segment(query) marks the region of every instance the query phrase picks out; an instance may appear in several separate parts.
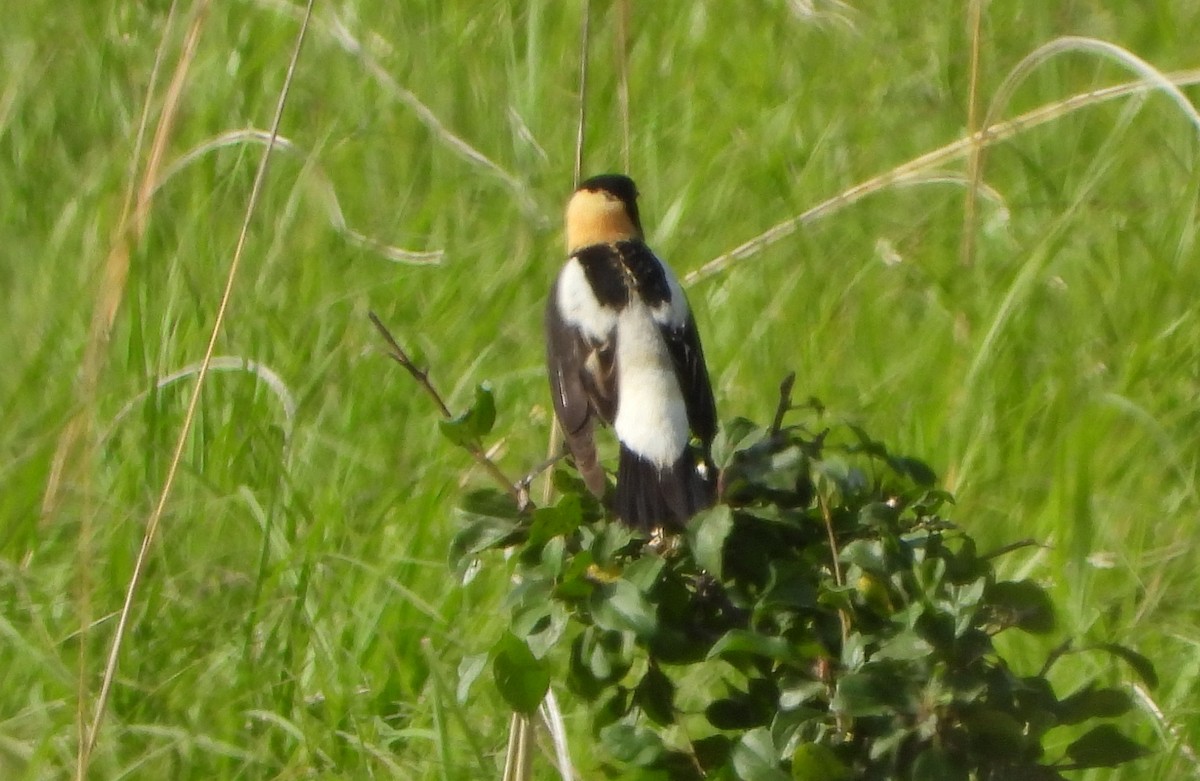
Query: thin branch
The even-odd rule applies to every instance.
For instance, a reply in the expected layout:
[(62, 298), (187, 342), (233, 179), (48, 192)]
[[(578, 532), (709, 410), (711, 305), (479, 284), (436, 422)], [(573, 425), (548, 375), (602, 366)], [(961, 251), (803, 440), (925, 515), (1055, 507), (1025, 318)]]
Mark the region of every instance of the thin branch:
[(448, 419), (454, 416), (440, 394), (429, 379), (427, 371), (421, 369), (415, 365), (387, 328), (374, 312), (369, 312), (368, 316), (380, 334), (388, 344), (390, 356), (414, 377), (436, 404), (443, 417)]
[[(388, 346), (388, 355), (406, 370), (418, 383), (434, 402), (444, 419), (452, 419), (454, 416), (440, 393), (429, 378), (428, 371), (417, 366), (374, 312), (368, 312), (369, 318)], [(520, 484), (509, 479), (488, 455), (480, 442), (475, 441), (465, 448), (485, 471), (505, 492), (511, 496), (519, 508), (526, 508), (529, 504), (528, 493)]]
[[(565, 457), (565, 453), (559, 452), (550, 453), (547, 458), (535, 466), (523, 477), (517, 482), (517, 486), (527, 492), (533, 481), (560, 461)], [(557, 451), (558, 447), (553, 449)]]

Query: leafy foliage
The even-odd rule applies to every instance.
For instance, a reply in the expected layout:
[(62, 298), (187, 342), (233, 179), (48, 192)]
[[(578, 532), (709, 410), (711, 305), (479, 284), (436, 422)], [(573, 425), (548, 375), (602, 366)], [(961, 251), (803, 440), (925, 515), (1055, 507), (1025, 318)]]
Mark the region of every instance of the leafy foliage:
[[(927, 465), (898, 456), (855, 426), (836, 426), (815, 432), (802, 424), (770, 430), (741, 419), (728, 422), (713, 451), (721, 472), (721, 503), (697, 516), (679, 537), (645, 539), (610, 518), (576, 478), (561, 470), (553, 476), (562, 498), (553, 506), (519, 513), (501, 492), (475, 492), (464, 498), (462, 528), (451, 555), (459, 571), (487, 549), (514, 548), (519, 579), (509, 596), (510, 630), (493, 650), (492, 667), (501, 693), (515, 710), (530, 712), (543, 695), (552, 671), (592, 708), (592, 727), (613, 774), (633, 772), (672, 778), (774, 779), (1059, 779), (1070, 770), (1117, 766), (1147, 753), (1109, 721), (1084, 731), (1060, 756), (1047, 756), (1044, 739), (1055, 728), (1124, 716), (1132, 706), (1125, 692), (1092, 682), (1061, 698), (1045, 675), (1070, 648), (1062, 645), (1037, 675), (1018, 675), (999, 657), (992, 638), (1009, 629), (1044, 635), (1055, 630), (1054, 607), (1045, 591), (1031, 580), (1003, 581), (969, 536), (940, 514), (952, 501)], [(1124, 661), (1153, 686), (1155, 673), (1147, 660), (1128, 648), (1109, 643), (1095, 648)]]

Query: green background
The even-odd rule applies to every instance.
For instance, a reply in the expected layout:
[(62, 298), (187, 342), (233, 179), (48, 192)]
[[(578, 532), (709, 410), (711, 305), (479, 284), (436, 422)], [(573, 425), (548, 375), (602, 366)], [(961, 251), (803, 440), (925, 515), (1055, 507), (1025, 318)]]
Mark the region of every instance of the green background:
[[(497, 774), (509, 716), (485, 677), (456, 702), (456, 665), (499, 637), (507, 572), (497, 560), (463, 588), (444, 565), (459, 487), (486, 479), (438, 434), (433, 404), (384, 354), (366, 312), (379, 312), (457, 410), (488, 380), (498, 397), (497, 463), (521, 475), (545, 455), (549, 402), (542, 364), (541, 305), (562, 258), (561, 210), (572, 184), (582, 3), (473, 0), (318, 3), (280, 128), (290, 145), (273, 156), (216, 352), (231, 359), (209, 377), (135, 605), (92, 771), (94, 779), (474, 778)], [(1197, 515), (1200, 266), (1196, 248), (1198, 130), (1171, 101), (1156, 95), (1076, 110), (989, 150), (982, 178), (1003, 200), (978, 202), (973, 264), (962, 263), (965, 188), (960, 180), (885, 188), (690, 286), (722, 416), (768, 417), (784, 373), (797, 371), (796, 397), (814, 397), (900, 451), (928, 460), (959, 499), (953, 515), (986, 548), (1030, 537), (1046, 544), (1005, 558), (1005, 571), (1044, 581), (1060, 606), (1060, 636), (1130, 644), (1158, 662), (1163, 680), (1135, 731), (1159, 753), (1129, 769), (1084, 778), (1176, 779), (1197, 771), (1183, 747), (1200, 741)], [(0, 778), (68, 778), (75, 768), (80, 670), (90, 712), (145, 524), (162, 487), (194, 379), (159, 383), (203, 356), (263, 146), (237, 140), (189, 159), (186, 153), (229, 132), (269, 128), (303, 8), (278, 1), (181, 4), (168, 29), (168, 3), (23, 3), (6, 6), (0, 37)], [(682, 275), (847, 188), (964, 136), (968, 124), (971, 36), (966, 3), (698, 2), (633, 2), (629, 28), (630, 162), (651, 244)], [(1024, 1), (985, 6), (980, 33), (979, 114), (1025, 54), (1061, 35), (1091, 36), (1119, 44), (1163, 71), (1199, 67), (1200, 6), (1190, 0), (1116, 3)], [(585, 173), (623, 169), (615, 11), (611, 2), (594, 2)], [(1073, 51), (1039, 65), (1000, 111), (1006, 117), (1132, 77), (1126, 67)], [(195, 57), (185, 69), (144, 230), (119, 230), (126, 189), (139, 187), (188, 28), (198, 17)], [(347, 236), (330, 217), (335, 202), (349, 228), (387, 245), (445, 252), (440, 266), (406, 266)], [(73, 417), (84, 426), (51, 502), (43, 506), (61, 435)], [(86, 368), (94, 310), (119, 300), (110, 338)], [(595, 768), (584, 720), (568, 696), (563, 702), (579, 765)], [(1014, 667), (1035, 671), (1048, 644), (1005, 640)], [(134, 146), (159, 45), (165, 41), (144, 144)], [(113, 250), (128, 235), (127, 280), (105, 281)], [(1079, 656), (1080, 677), (1110, 660)], [(962, 176), (961, 160), (938, 170)]]

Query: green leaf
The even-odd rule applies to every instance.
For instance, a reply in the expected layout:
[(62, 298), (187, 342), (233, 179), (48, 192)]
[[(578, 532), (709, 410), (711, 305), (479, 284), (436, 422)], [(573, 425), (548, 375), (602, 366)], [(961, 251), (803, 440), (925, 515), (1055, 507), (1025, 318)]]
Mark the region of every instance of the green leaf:
[(1067, 754), (1074, 763), (1074, 769), (1105, 767), (1113, 767), (1138, 759), (1151, 753), (1147, 748), (1129, 739), (1111, 724), (1104, 724), (1094, 728), (1068, 746)]
[(745, 449), (759, 442), (766, 434), (766, 430), (746, 419), (738, 417), (725, 422), (720, 428), (712, 446), (712, 457), (715, 464), (722, 469), (726, 467), (736, 451)]
[(882, 660), (913, 661), (930, 657), (934, 651), (934, 646), (914, 631), (908, 630), (900, 633), (882, 644), (879, 648), (871, 657), (872, 661)]
[(893, 503), (882, 501), (874, 501), (866, 504), (858, 511), (858, 522), (868, 528), (886, 530), (893, 528), (900, 514), (899, 508)]
[(634, 700), (650, 720), (661, 726), (669, 726), (675, 722), (675, 711), (674, 707), (675, 687), (673, 683), (657, 665), (651, 665), (634, 690)]
[(969, 772), (957, 762), (943, 749), (936, 747), (929, 747), (919, 754), (913, 763), (911, 777), (915, 781), (969, 781)]
[(596, 564), (602, 567), (609, 567), (614, 565), (619, 552), (625, 551), (634, 539), (634, 531), (625, 524), (615, 521), (592, 524), (584, 528), (593, 530), (595, 533), (588, 546)]
[[(536, 565), (530, 563), (530, 569), (539, 571), (546, 577), (554, 581), (558, 580), (562, 577), (568, 557), (565, 537), (559, 536), (547, 540), (541, 549), (539, 560)], [(531, 547), (526, 549), (530, 551), (536, 550)]]
[(599, 736), (603, 750), (617, 760), (636, 767), (648, 767), (660, 759), (666, 752), (661, 738), (652, 730), (644, 726), (618, 722), (601, 729)]
[(695, 516), (689, 523), (686, 534), (688, 544), (697, 565), (718, 580), (723, 579), (723, 561), (725, 541), (733, 527), (733, 513), (727, 505), (718, 505)]
[(588, 701), (596, 700), (604, 691), (606, 686), (611, 682), (612, 664), (602, 664), (598, 675), (592, 660), (598, 652), (603, 655), (603, 649), (598, 637), (602, 632), (594, 627), (588, 627), (574, 639), (572, 643), (568, 667), (568, 685), (571, 691)]
[(1032, 634), (1045, 634), (1054, 630), (1056, 624), (1053, 606), (1046, 592), (1034, 582), (1029, 580), (1003, 581), (995, 583), (987, 590), (986, 598), (989, 605), (996, 614), (997, 620), (1005, 627), (1016, 627)]
[(590, 595), (597, 586), (587, 575), (594, 561), (590, 552), (585, 550), (572, 557), (557, 581), (554, 592), (556, 598), (567, 600), (583, 599)]
[(866, 571), (885, 574), (888, 570), (882, 541), (870, 539), (858, 539), (849, 543), (842, 548), (839, 557), (845, 563), (857, 565)]
[(469, 449), (490, 432), (495, 422), (496, 412), (494, 397), (489, 384), (483, 383), (476, 387), (474, 402), (468, 410), (453, 418), (440, 420), (439, 427), (443, 435), (455, 445)]
[(937, 481), (937, 476), (933, 469), (923, 462), (917, 459), (909, 457), (893, 457), (888, 458), (888, 465), (899, 474), (911, 480), (922, 488), (932, 487)]
[(727, 632), (715, 642), (708, 654), (707, 659), (722, 658), (729, 659), (747, 655), (767, 658), (790, 664), (803, 664), (806, 660), (797, 647), (790, 643), (786, 638), (761, 634), (748, 630), (734, 629)]
[(963, 715), (962, 722), (971, 738), (973, 748), (985, 756), (997, 758), (1017, 758), (1023, 754), (1027, 741), (1023, 724), (1010, 713), (999, 708), (982, 706), (969, 709)]
[(599, 737), (601, 732), (606, 728), (628, 717), (631, 711), (630, 693), (627, 688), (618, 685), (607, 689), (608, 696), (604, 697), (598, 705), (593, 707), (592, 733), (595, 737)]
[(505, 518), (476, 516), (460, 529), (455, 535), (450, 545), (449, 556), (449, 565), (460, 576), (472, 558), (487, 550), (505, 547), (515, 541), (521, 528), (517, 522)]
[(1145, 684), (1151, 688), (1157, 688), (1159, 680), (1153, 664), (1144, 656), (1124, 646), (1114, 643), (1103, 643), (1092, 647), (1096, 649), (1105, 651), (1123, 660), (1135, 671)]
[(779, 703), (782, 710), (787, 711), (799, 708), (805, 703), (824, 696), (826, 689), (826, 684), (818, 680), (800, 679), (793, 681), (789, 681), (786, 685), (782, 686)]
[(809, 568), (796, 566), (795, 561), (784, 559), (769, 565), (769, 580), (759, 600), (759, 609), (772, 610), (778, 608), (809, 610), (817, 605), (816, 575)]
[(501, 695), (513, 710), (529, 715), (534, 713), (544, 698), (549, 687), (550, 677), (547, 663), (536, 659), (525, 642), (507, 631), (492, 649), (492, 664), (494, 681)]
[(601, 627), (612, 630), (627, 630), (642, 638), (652, 637), (657, 628), (657, 619), (654, 607), (647, 600), (634, 584), (623, 578), (612, 583), (600, 585), (592, 594), (589, 601), (593, 620)]
[(579, 495), (565, 495), (554, 507), (539, 507), (533, 511), (529, 532), (529, 545), (541, 545), (555, 537), (573, 532), (582, 522), (582, 505)]
[(644, 553), (641, 557), (635, 560), (627, 566), (622, 574), (622, 578), (630, 583), (642, 593), (648, 593), (652, 591), (657, 583), (666, 563), (662, 557), (648, 553)]
[(1130, 695), (1121, 689), (1106, 687), (1096, 687), (1094, 683), (1090, 683), (1062, 700), (1058, 705), (1055, 712), (1059, 722), (1063, 724), (1078, 724), (1093, 718), (1109, 718), (1123, 715), (1131, 709), (1133, 705)]
[(524, 640), (535, 657), (542, 659), (555, 646), (565, 631), (567, 624), (567, 614), (562, 605), (547, 599), (539, 603), (525, 603), (514, 611), (510, 629), (516, 636)]
[(764, 725), (769, 720), (769, 714), (763, 713), (761, 708), (746, 693), (737, 693), (731, 696), (715, 700), (706, 707), (704, 715), (708, 722), (714, 727), (721, 730), (743, 730)]
[(733, 742), (729, 736), (721, 734), (716, 734), (711, 736), (692, 741), (692, 747), (696, 760), (704, 771), (710, 771), (727, 764), (733, 748)]
[(734, 769), (739, 779), (746, 781), (788, 781), (788, 776), (781, 768), (780, 758), (771, 738), (770, 732), (765, 728), (757, 728), (745, 733), (734, 747), (731, 758)]
[(463, 496), (457, 507), (457, 514), (464, 520), (469, 521), (484, 518), (516, 520), (521, 517), (521, 512), (511, 496), (494, 488), (483, 488), (469, 491)]
[(830, 705), (831, 710), (852, 717), (886, 715), (892, 712), (893, 706), (888, 697), (888, 687), (869, 673), (854, 673), (840, 677)]
[(456, 699), (459, 704), (465, 704), (468, 699), (469, 691), (472, 685), (486, 666), (489, 657), (486, 653), (464, 656), (458, 667), (458, 682), (456, 692)]
[(792, 781), (850, 781), (852, 777), (851, 771), (838, 757), (831, 748), (819, 743), (804, 743), (797, 747), (792, 758)]
[(522, 530), (520, 511), (508, 495), (494, 489), (483, 489), (468, 492), (463, 498), (455, 511), (457, 523), (461, 526), (451, 542), (449, 553), (449, 564), (460, 577), (472, 559), (484, 551), (509, 546), (518, 539)]

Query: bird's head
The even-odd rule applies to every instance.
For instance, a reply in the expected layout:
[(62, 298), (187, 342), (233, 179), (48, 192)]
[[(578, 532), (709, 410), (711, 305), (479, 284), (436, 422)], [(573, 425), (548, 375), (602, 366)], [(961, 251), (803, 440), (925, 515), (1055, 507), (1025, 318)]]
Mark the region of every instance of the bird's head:
[(566, 235), (568, 254), (588, 246), (644, 238), (636, 200), (638, 195), (635, 183), (627, 176), (616, 174), (604, 174), (587, 179), (578, 186), (568, 203), (566, 211)]

